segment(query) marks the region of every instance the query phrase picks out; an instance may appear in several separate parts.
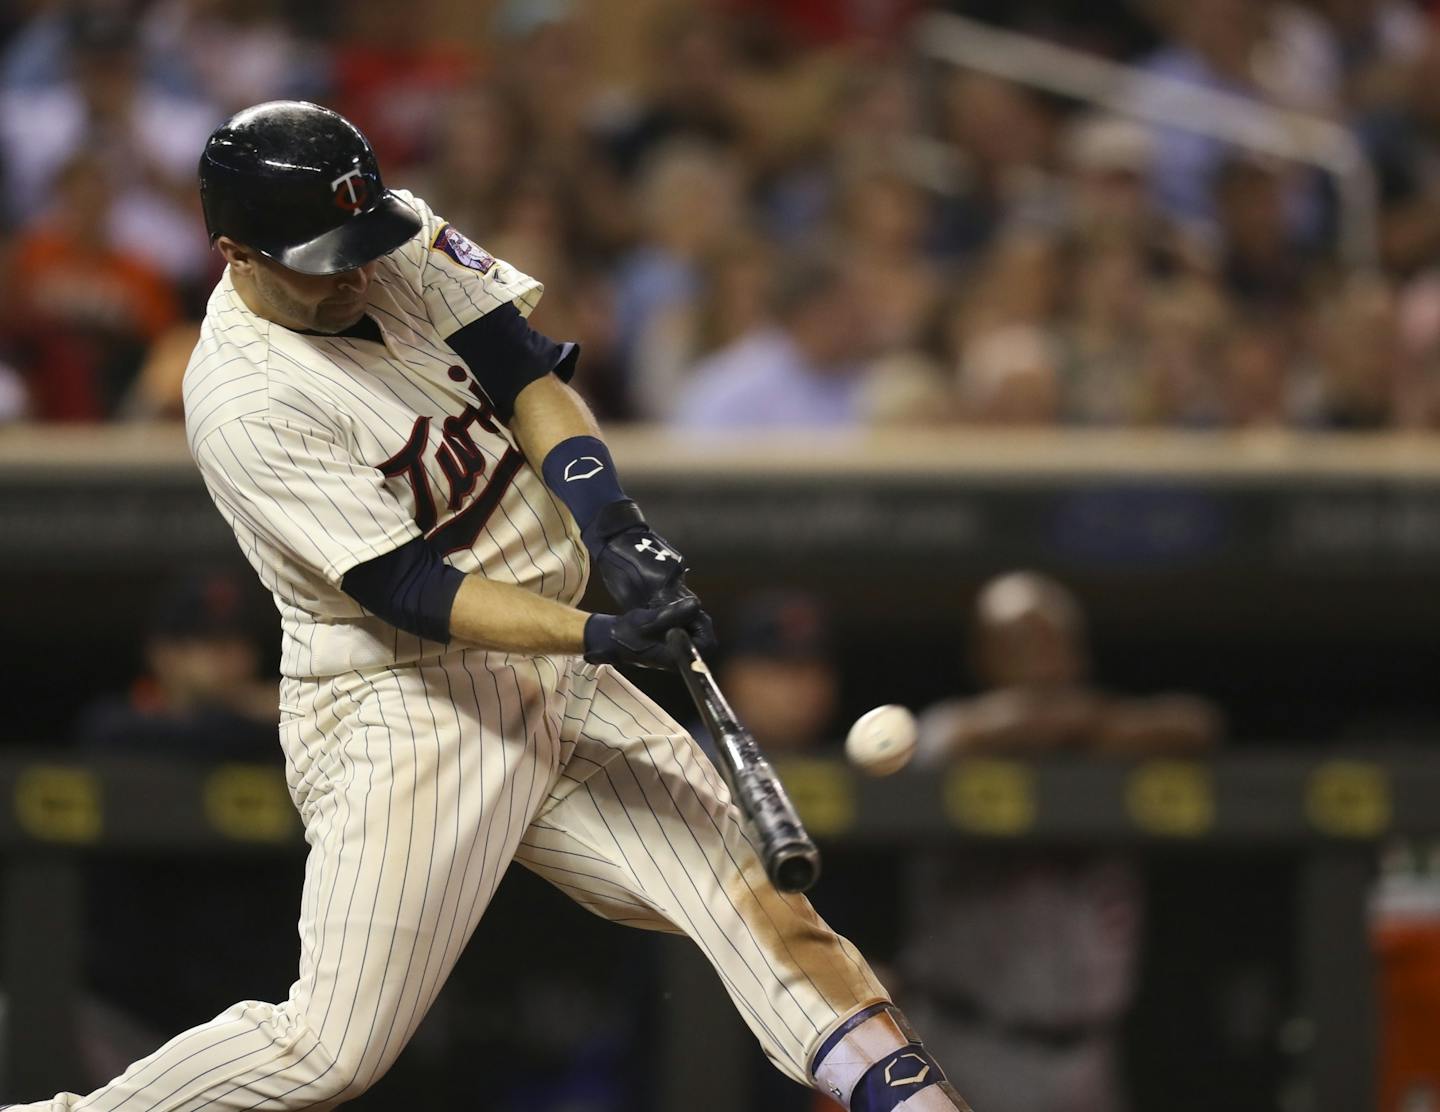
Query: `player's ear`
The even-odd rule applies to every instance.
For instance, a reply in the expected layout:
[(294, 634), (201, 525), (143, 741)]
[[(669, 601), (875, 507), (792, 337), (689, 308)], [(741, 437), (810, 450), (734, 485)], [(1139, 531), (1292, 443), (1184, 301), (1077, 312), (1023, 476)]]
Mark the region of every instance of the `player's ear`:
[(221, 235), (216, 240), (215, 245), (232, 269), (242, 273), (248, 273), (254, 269), (255, 263), (255, 255), (251, 250), (227, 236)]

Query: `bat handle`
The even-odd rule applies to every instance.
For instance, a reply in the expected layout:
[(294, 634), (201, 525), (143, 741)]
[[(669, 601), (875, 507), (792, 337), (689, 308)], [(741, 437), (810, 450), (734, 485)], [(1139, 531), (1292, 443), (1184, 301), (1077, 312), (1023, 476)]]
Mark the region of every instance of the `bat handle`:
[(687, 630), (678, 627), (670, 629), (666, 636), (666, 644), (675, 660), (677, 668), (684, 672), (691, 662), (693, 657), (698, 657), (699, 655)]

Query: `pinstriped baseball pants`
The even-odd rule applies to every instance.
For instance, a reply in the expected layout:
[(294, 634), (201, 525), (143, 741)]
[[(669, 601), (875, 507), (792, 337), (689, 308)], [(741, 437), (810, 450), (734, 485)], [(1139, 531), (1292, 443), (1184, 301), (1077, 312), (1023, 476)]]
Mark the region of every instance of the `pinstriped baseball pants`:
[(844, 1017), (886, 995), (857, 951), (824, 924), (803, 897), (779, 894), (770, 884), (716, 770), (684, 731), (617, 672), (568, 657), (528, 657), (463, 650), (428, 662), (284, 685), (281, 734), (290, 786), (310, 846), (301, 911), (299, 976), (283, 1003), (244, 1002), (172, 1041), (94, 1093), (21, 1106), (31, 1112), (173, 1112), (331, 1108), (361, 1094), (393, 1064), (435, 999), (512, 860), (522, 863), (601, 916), (638, 927), (686, 933), (702, 948), (772, 1061), (789, 1076), (808, 1085), (807, 1058)]

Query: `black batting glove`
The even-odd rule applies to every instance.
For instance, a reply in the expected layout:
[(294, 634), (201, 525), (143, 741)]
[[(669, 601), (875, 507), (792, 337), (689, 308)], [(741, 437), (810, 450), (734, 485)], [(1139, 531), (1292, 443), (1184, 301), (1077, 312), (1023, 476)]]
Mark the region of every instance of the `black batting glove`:
[(593, 614), (587, 621), (584, 632), (584, 659), (589, 663), (630, 664), (654, 668), (670, 668), (674, 663), (665, 643), (665, 636), (671, 629), (682, 628), (689, 630), (701, 613), (699, 601), (691, 592), (687, 597), (681, 597), (658, 607), (637, 608), (620, 615)]
[(685, 557), (649, 527), (635, 502), (626, 499), (603, 506), (581, 536), (592, 555), (592, 561), (613, 600), (624, 610), (654, 606), (675, 599), (687, 568)]
[(703, 607), (696, 595), (682, 580), (662, 595), (661, 602), (693, 600), (695, 607), (695, 617), (683, 625), (696, 648), (703, 656), (718, 647), (712, 620)]
[(680, 552), (652, 530), (633, 501), (625, 499), (603, 507), (582, 535), (597, 570), (611, 597), (624, 610), (661, 607), (682, 600), (692, 600), (695, 605), (695, 617), (683, 624), (702, 655), (717, 647), (713, 623), (701, 606), (696, 595), (683, 581), (688, 566)]
[(582, 535), (605, 589), (622, 609), (654, 608), (689, 599), (697, 613), (683, 625), (701, 653), (709, 653), (716, 645), (716, 631), (694, 591), (685, 586), (685, 557), (667, 540), (649, 527), (634, 501), (623, 498), (602, 508)]

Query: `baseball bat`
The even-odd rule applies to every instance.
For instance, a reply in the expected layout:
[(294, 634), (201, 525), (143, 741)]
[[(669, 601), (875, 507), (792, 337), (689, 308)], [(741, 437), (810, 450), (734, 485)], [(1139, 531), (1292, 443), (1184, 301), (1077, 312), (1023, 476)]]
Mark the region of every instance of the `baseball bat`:
[(763, 863), (775, 888), (792, 894), (808, 891), (820, 876), (820, 854), (802, 823), (780, 779), (748, 729), (738, 719), (686, 630), (674, 629), (667, 634), (667, 644), (690, 695), (715, 742), (721, 758), (720, 767), (743, 814), (759, 838)]

